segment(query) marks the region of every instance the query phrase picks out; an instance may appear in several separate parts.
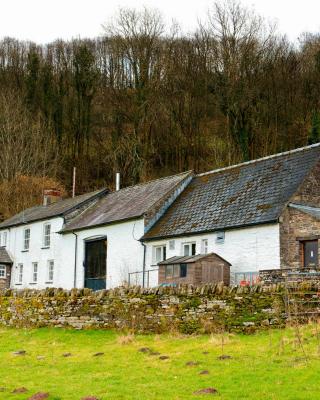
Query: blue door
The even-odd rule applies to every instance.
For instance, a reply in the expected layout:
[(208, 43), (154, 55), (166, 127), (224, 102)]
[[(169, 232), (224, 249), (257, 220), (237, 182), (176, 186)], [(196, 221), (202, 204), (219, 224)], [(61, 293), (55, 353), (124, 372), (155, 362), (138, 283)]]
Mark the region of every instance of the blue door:
[(104, 239), (94, 240), (85, 242), (85, 287), (94, 290), (101, 290), (106, 288), (106, 268), (107, 246), (107, 241), (104, 237)]

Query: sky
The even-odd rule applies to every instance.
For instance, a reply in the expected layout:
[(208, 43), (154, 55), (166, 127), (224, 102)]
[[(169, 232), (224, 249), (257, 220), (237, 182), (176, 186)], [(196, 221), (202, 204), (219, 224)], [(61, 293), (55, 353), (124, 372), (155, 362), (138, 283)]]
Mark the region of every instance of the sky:
[[(141, 8), (145, 6), (159, 9), (169, 24), (173, 19), (178, 21), (184, 32), (193, 31), (197, 26), (197, 21), (205, 18), (206, 12), (212, 5), (214, 1), (202, 0), (0, 0), (1, 4), (0, 23), (0, 38), (8, 36), (23, 40), (31, 40), (38, 43), (47, 43), (59, 38), (68, 39), (76, 38), (95, 37), (101, 35), (103, 31), (101, 25), (113, 17), (120, 7)], [(277, 23), (279, 32), (286, 34), (292, 41), (296, 41), (303, 31), (313, 32), (320, 31), (320, 0), (242, 0), (242, 4), (254, 8), (256, 12), (269, 20)]]

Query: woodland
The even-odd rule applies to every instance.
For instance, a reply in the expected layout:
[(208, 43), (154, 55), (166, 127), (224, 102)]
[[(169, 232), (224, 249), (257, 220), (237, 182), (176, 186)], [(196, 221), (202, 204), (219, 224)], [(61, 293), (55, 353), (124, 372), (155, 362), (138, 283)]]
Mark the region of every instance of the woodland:
[(6, 218), (27, 207), (41, 203), (42, 190), (49, 188), (59, 188), (66, 197), (72, 192), (72, 170), (76, 167), (76, 195), (106, 186), (114, 189), (115, 172), (121, 172), (121, 187), (188, 170), (202, 172), (315, 143), (320, 141), (320, 34), (304, 32), (295, 43), (278, 32), (277, 27), (236, 1), (229, 0), (223, 3), (214, 3), (194, 32), (182, 32), (177, 21), (168, 26), (160, 12), (154, 9), (122, 9), (103, 24), (100, 36), (94, 39), (59, 40), (44, 45), (4, 37), (0, 42), (0, 218)]

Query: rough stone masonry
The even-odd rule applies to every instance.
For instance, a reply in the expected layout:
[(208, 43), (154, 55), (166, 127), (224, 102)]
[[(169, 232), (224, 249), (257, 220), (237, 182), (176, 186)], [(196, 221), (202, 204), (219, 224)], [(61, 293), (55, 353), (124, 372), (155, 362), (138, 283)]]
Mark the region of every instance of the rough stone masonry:
[(303, 315), (305, 320), (309, 316), (317, 316), (320, 311), (320, 302), (318, 302), (320, 290), (320, 282), (308, 282), (296, 284), (292, 283), (289, 288), (279, 284), (268, 286), (240, 287), (226, 287), (220, 284), (210, 284), (199, 287), (186, 286), (151, 289), (143, 289), (139, 287), (120, 287), (113, 290), (94, 292), (88, 289), (75, 289), (68, 291), (57, 289), (12, 291), (7, 289), (0, 291), (0, 324), (17, 327), (51, 327), (85, 329), (113, 329), (141, 333), (159, 333), (176, 331), (187, 334), (229, 331), (249, 333), (269, 327), (282, 327), (297, 311), (295, 304), (303, 308), (303, 313), (299, 312), (299, 316)]

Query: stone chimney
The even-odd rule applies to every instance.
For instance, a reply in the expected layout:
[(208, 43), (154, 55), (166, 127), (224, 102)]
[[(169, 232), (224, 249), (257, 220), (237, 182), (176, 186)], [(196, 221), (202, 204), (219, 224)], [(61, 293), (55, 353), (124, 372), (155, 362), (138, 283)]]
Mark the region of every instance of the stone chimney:
[(61, 200), (61, 194), (60, 190), (52, 189), (45, 189), (43, 195), (43, 205), (46, 206), (47, 206)]

